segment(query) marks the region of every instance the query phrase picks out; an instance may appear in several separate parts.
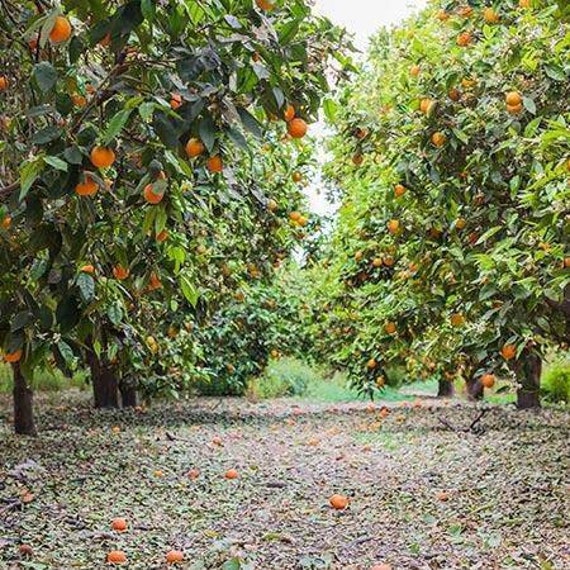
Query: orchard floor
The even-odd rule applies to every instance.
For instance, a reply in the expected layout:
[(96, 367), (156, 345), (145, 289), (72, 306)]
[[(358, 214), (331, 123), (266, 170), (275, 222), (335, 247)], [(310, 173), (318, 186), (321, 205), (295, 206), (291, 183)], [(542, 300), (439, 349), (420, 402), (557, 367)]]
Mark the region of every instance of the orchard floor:
[[(7, 399), (0, 400), (0, 569), (103, 569), (106, 553), (117, 548), (127, 553), (129, 569), (150, 570), (164, 568), (165, 553), (172, 548), (183, 550), (187, 561), (178, 567), (188, 569), (368, 569), (375, 563), (389, 563), (393, 569), (522, 569), (561, 570), (570, 568), (570, 467), (569, 463), (570, 417), (568, 412), (548, 410), (536, 415), (495, 407), (481, 420), (482, 435), (449, 430), (439, 420), (444, 417), (455, 428), (466, 428), (477, 415), (477, 409), (457, 402), (445, 405), (425, 399), (420, 406), (396, 404), (384, 420), (366, 404), (329, 405), (280, 401), (256, 404), (240, 400), (207, 399), (157, 405), (147, 412), (94, 412), (82, 394), (63, 394), (38, 404), (39, 438), (32, 439), (11, 436), (7, 423), (10, 413)], [(350, 506), (344, 511), (334, 511), (327, 502), (333, 492), (350, 496)], [(111, 518), (120, 516), (128, 519), (129, 530), (121, 534), (111, 531)], [(239, 479), (227, 481), (223, 474), (232, 467), (239, 471)], [(34, 550), (31, 556), (20, 555), (19, 545), (26, 543)], [(186, 475), (194, 467), (201, 472), (195, 481)]]

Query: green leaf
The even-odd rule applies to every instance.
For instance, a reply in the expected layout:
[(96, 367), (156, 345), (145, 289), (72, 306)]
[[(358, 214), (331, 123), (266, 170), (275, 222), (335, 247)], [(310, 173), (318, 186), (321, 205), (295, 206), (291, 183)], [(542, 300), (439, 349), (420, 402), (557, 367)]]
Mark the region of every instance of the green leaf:
[(323, 107), (324, 112), (327, 119), (332, 124), (336, 119), (338, 111), (338, 105), (332, 98), (328, 98), (324, 100)]
[(166, 227), (168, 218), (165, 207), (164, 206), (160, 206), (154, 209), (158, 210), (157, 211), (155, 217), (155, 233), (158, 234), (163, 231)]
[(123, 311), (120, 302), (117, 301), (109, 307), (107, 311), (107, 315), (110, 319), (111, 323), (117, 326), (121, 323), (123, 316)]
[(123, 109), (114, 115), (110, 121), (104, 134), (101, 141), (104, 146), (108, 144), (119, 135), (122, 130), (125, 126), (129, 118), (132, 111), (131, 109)]
[(95, 295), (95, 281), (91, 275), (82, 271), (77, 278), (77, 285), (80, 291), (81, 298), (87, 303), (91, 302)]
[(194, 307), (196, 307), (199, 297), (199, 292), (193, 284), (187, 274), (181, 275), (179, 280), (181, 289), (184, 296), (189, 303)]
[(25, 198), (32, 186), (39, 176), (43, 169), (45, 164), (41, 157), (36, 157), (30, 161), (23, 163), (20, 169), (20, 192), (19, 201), (21, 201)]
[(216, 138), (216, 128), (212, 119), (209, 115), (201, 119), (199, 126), (199, 135), (201, 140), (210, 154), (213, 150)]
[(45, 93), (51, 90), (56, 84), (58, 77), (56, 69), (46, 60), (35, 65), (33, 69), (32, 76), (34, 81), (41, 91)]
[(44, 156), (43, 159), (45, 163), (53, 167), (58, 170), (62, 171), (67, 172), (68, 168), (68, 164), (63, 160), (57, 157), (53, 156)]
[(75, 364), (75, 356), (73, 351), (71, 347), (65, 341), (61, 340), (57, 343), (57, 347), (61, 355), (65, 361), (67, 365), (71, 367)]
[(237, 111), (241, 119), (243, 125), (246, 130), (250, 132), (253, 136), (259, 139), (263, 136), (263, 130), (261, 125), (254, 116), (245, 109), (238, 106)]
[(536, 114), (537, 111), (536, 106), (534, 100), (528, 97), (523, 97), (523, 104), (526, 110), (527, 109), (531, 114)]

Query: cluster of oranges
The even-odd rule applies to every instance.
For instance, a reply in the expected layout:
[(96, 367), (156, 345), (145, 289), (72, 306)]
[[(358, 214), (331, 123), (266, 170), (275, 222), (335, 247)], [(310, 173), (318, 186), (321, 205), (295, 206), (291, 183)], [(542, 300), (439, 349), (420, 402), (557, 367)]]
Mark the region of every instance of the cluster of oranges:
[(287, 131), (289, 136), (295, 139), (300, 139), (304, 137), (307, 133), (308, 129), (308, 125), (303, 119), (296, 116), (296, 111), (294, 107), (289, 104), (285, 109), (283, 117), (287, 124)]

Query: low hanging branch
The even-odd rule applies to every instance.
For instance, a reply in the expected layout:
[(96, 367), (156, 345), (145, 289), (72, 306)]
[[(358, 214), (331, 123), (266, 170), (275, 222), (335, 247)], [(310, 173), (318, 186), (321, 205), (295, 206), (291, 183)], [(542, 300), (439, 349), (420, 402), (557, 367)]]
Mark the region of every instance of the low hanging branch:
[(473, 433), (477, 435), (482, 435), (485, 431), (484, 426), (479, 426), (479, 424), (486, 414), (490, 412), (492, 408), (485, 408), (480, 411), (478, 415), (471, 423), (467, 428), (459, 428), (455, 427), (449, 423), (445, 418), (439, 417), (438, 420), (446, 427), (452, 431), (459, 433)]

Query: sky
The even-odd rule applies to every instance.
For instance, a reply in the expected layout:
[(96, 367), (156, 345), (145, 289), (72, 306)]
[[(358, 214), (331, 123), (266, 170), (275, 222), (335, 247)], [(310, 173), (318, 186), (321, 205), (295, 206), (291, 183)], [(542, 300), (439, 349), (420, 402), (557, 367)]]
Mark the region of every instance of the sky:
[[(365, 50), (369, 39), (380, 27), (396, 25), (414, 12), (422, 8), (427, 4), (427, 0), (315, 0), (315, 12), (329, 18), (333, 23), (343, 26), (354, 35), (356, 47), (361, 50)], [(319, 191), (320, 184), (317, 183), (306, 188), (311, 205), (311, 210), (324, 215), (332, 213), (334, 206), (328, 202)], [(323, 133), (323, 125), (318, 124), (313, 126), (312, 133), (317, 136)]]

